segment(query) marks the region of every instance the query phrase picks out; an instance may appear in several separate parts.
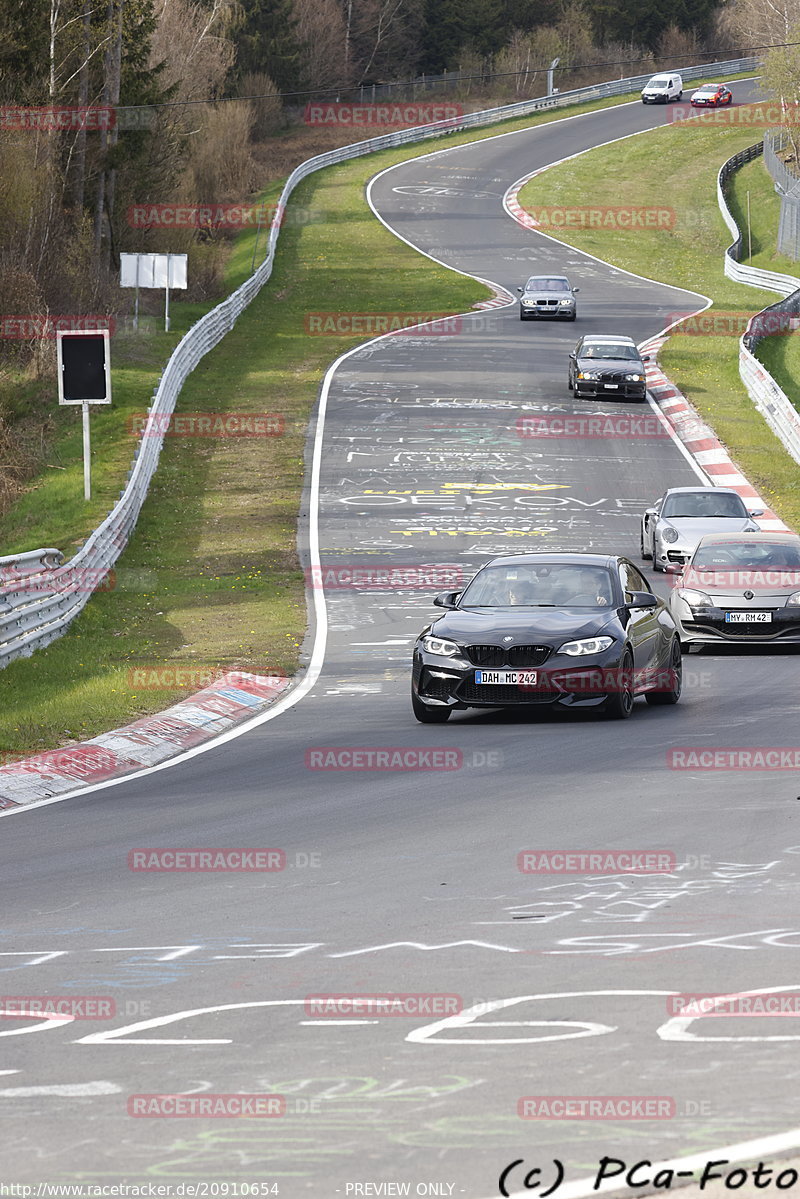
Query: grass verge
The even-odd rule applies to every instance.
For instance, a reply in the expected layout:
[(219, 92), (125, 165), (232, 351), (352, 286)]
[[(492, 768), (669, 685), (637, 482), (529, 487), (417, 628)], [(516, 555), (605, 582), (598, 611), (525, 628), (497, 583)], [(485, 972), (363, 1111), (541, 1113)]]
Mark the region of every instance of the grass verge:
[[(681, 182), (668, 198), (677, 215), (673, 228), (637, 230), (571, 230), (562, 240), (633, 272), (702, 293), (713, 300), (724, 334), (704, 336), (675, 331), (659, 357), (667, 374), (709, 422), (745, 474), (790, 527), (800, 527), (800, 483), (797, 466), (753, 406), (738, 375), (738, 340), (746, 317), (776, 300), (775, 294), (736, 284), (723, 275), (723, 252), (730, 239), (716, 202), (716, 175), (724, 160), (754, 141), (753, 130), (712, 127), (690, 128), (688, 124), (667, 127), (615, 144), (613, 177), (599, 167), (602, 151), (589, 152), (532, 180), (521, 192), (520, 202), (530, 210), (544, 204), (575, 207), (618, 204), (622, 194), (626, 204), (660, 208), (664, 205), (663, 180), (651, 169), (654, 161), (669, 162), (672, 175)], [(766, 224), (758, 233), (766, 238)]]
[[(161, 708), (200, 685), (216, 669), (249, 669), (264, 673), (293, 674), (306, 624), (304, 584), (295, 553), (296, 524), (303, 478), (303, 440), (322, 374), (329, 361), (364, 337), (308, 337), (303, 316), (324, 306), (331, 311), (385, 312), (387, 274), (391, 274), (394, 311), (459, 312), (486, 296), (486, 288), (430, 262), (393, 237), (373, 218), (363, 197), (365, 182), (380, 169), (423, 153), (611, 106), (600, 100), (374, 155), (317, 174), (294, 191), (272, 278), (223, 342), (199, 364), (182, 391), (178, 412), (279, 412), (285, 420), (284, 436), (259, 439), (168, 439), (135, 535), (119, 564), (115, 589), (97, 594), (63, 639), (0, 672), (0, 755), (11, 757), (83, 739)], [(172, 334), (155, 334), (114, 350), (114, 407), (93, 417), (95, 499), (83, 507), (79, 429), (66, 426), (54, 449), (63, 470), (42, 473), (0, 525), (3, 552), (52, 544), (70, 553), (115, 503), (132, 455), (133, 438), (124, 434), (129, 417), (146, 408), (159, 368), (178, 338), (205, 309), (176, 303)], [(250, 273), (254, 233), (242, 234), (229, 264), (228, 283), (232, 289)], [(266, 202), (277, 198), (278, 185), (264, 193)]]

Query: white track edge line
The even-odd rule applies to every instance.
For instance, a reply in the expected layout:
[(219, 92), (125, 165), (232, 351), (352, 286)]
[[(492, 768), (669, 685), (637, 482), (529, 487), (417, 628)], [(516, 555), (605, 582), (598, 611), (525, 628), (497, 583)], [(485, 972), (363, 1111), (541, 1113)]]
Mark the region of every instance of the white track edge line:
[[(281, 698), (266, 711), (202, 744), (182, 752), (161, 763), (59, 795), (0, 811), (0, 818), (15, 816), (136, 780), (178, 765), (235, 739), (281, 715), (305, 697), (318, 680), (323, 665), (328, 631), (326, 603), (322, 589), (314, 589), (315, 635), (311, 658), (304, 676), (285, 698)], [(341, 355), (330, 366), (325, 375), (320, 393), (315, 434), (310, 492), (309, 521), (309, 553), (312, 568), (321, 569), (319, 558), (319, 472), (328, 396), (333, 377), (339, 366), (353, 354), (373, 344), (397, 335), (399, 331), (381, 335), (362, 343)], [(423, 159), (468, 148), (481, 143), (530, 132), (532, 125), (520, 129), (479, 138), (453, 146), (441, 147), (434, 151), (409, 158), (384, 169), (370, 179), (367, 188), (367, 197), (370, 208), (387, 229), (417, 252), (453, 272), (477, 280), (487, 286), (496, 286), (488, 280), (471, 275), (443, 262), (417, 247), (389, 226), (375, 210), (371, 200), (372, 183), (389, 170)], [(593, 116), (640, 103), (633, 100), (543, 122), (540, 127)], [(678, 440), (677, 445), (697, 471), (701, 470)], [(459, 316), (479, 316), (483, 313), (472, 309)], [(547, 165), (542, 171), (559, 164), (553, 163)], [(577, 248), (559, 242), (573, 251)], [(673, 437), (674, 433), (670, 425), (666, 422)], [(516, 302), (513, 297), (507, 307)], [(665, 420), (662, 413), (658, 412), (659, 418)], [(658, 283), (657, 279), (645, 281)], [(617, 269), (613, 264), (603, 263)], [(507, 191), (513, 190), (514, 184)]]

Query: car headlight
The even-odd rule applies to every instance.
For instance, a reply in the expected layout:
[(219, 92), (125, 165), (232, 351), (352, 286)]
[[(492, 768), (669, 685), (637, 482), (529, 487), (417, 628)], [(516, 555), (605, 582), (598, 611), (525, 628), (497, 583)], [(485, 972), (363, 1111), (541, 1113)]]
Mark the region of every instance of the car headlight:
[(578, 379), (597, 380), (599, 377), (598, 373), (589, 371), (590, 372), (578, 371)]
[(529, 298), (527, 299), (523, 298), (521, 302), (522, 302), (523, 306), (528, 307), (532, 307), (535, 303), (534, 299)]
[(643, 375), (636, 373), (631, 374), (627, 374), (625, 377), (626, 381), (634, 381), (638, 382), (643, 380)]
[(562, 645), (557, 652), (572, 656), (584, 656), (593, 655), (605, 651), (614, 643), (614, 638), (607, 636), (596, 637), (568, 642)]
[(788, 597), (786, 601), (786, 606), (800, 606), (800, 592), (795, 592)]
[(440, 656), (451, 657), (458, 655), (461, 651), (461, 647), (456, 643), (450, 640), (431, 635), (427, 635), (422, 638), (423, 648), (429, 653)]
[(713, 606), (713, 602), (708, 594), (692, 589), (678, 589), (678, 596), (686, 602), (692, 608)]
[(661, 531), (662, 540), (669, 544), (673, 544), (678, 541), (679, 536), (678, 531), (671, 527), (668, 527)]
[(560, 301), (561, 306), (568, 306), (573, 304), (574, 300), (571, 298), (565, 298)]

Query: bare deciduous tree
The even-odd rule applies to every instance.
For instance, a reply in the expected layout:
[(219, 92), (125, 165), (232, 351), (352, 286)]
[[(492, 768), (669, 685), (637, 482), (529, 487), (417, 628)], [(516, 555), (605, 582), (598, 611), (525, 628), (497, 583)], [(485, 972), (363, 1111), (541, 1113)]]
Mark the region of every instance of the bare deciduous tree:
[(739, 45), (767, 45), (789, 41), (791, 28), (800, 22), (800, 0), (736, 0), (723, 8), (717, 20), (718, 29), (722, 35), (730, 35), (739, 40)]
[(302, 48), (304, 75), (319, 90), (349, 82), (347, 34), (345, 18), (338, 0), (294, 0), (294, 12), (297, 22), (297, 36)]
[[(787, 134), (792, 146), (796, 164), (800, 159), (800, 129), (797, 124), (800, 119), (800, 46), (792, 45), (771, 51), (765, 56), (761, 82), (762, 89), (779, 100), (783, 116), (781, 123)], [(791, 42), (800, 41), (800, 24), (790, 26), (787, 40)]]
[(225, 34), (226, 22), (231, 14), (231, 5), (216, 0), (210, 10), (191, 0), (158, 0), (156, 7), (157, 26), (151, 42), (151, 65), (163, 64), (160, 81), (164, 87), (174, 87), (174, 99), (185, 101), (203, 100), (221, 95), (227, 74), (234, 61), (234, 47)]

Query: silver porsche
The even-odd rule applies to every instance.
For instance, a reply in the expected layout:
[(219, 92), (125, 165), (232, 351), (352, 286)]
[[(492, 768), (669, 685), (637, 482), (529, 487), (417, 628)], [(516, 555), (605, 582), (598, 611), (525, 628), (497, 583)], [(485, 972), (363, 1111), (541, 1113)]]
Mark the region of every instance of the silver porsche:
[(757, 532), (760, 528), (753, 518), (764, 514), (762, 509), (749, 511), (736, 491), (729, 488), (709, 486), (669, 488), (657, 503), (645, 510), (642, 518), (640, 535), (641, 555), (644, 560), (651, 559), (656, 572), (684, 564), (689, 559), (703, 535), (720, 533)]
[(800, 643), (800, 536), (790, 533), (759, 532), (757, 536), (745, 534), (711, 534), (702, 538), (685, 568), (674, 578), (669, 607), (684, 650), (694, 645), (729, 643)]

